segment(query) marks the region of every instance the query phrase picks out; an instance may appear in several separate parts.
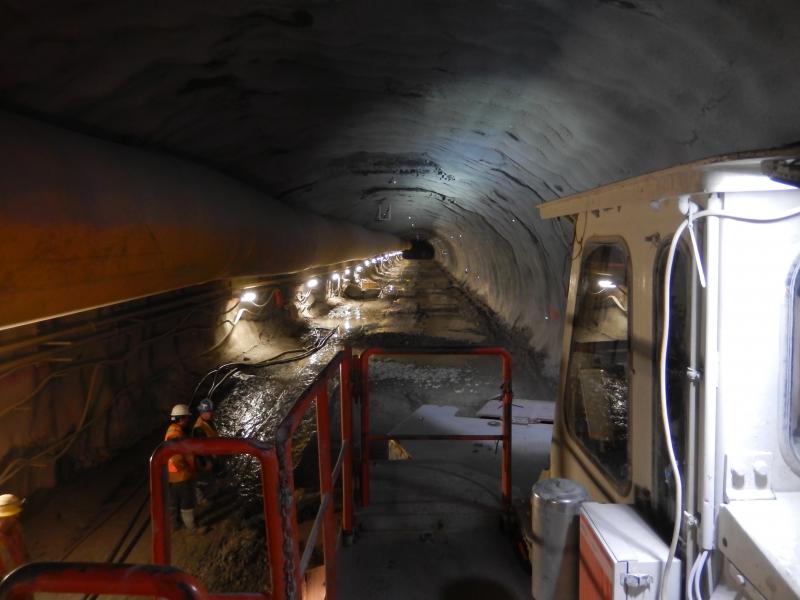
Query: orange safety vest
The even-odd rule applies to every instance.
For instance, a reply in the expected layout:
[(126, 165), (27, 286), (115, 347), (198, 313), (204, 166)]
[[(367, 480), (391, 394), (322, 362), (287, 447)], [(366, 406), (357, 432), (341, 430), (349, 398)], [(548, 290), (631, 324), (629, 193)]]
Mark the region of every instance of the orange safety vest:
[(218, 437), (218, 433), (212, 423), (202, 418), (203, 417), (199, 415), (193, 427), (193, 431), (198, 429), (201, 430), (206, 438), (213, 438)]
[[(169, 458), (168, 463), (168, 477), (170, 483), (176, 483), (190, 480), (194, 478), (195, 474), (195, 464), (194, 456), (190, 454), (183, 455), (177, 454)], [(186, 437), (183, 429), (179, 423), (171, 423), (168, 428), (165, 437), (165, 441), (182, 439)]]
[(23, 540), (21, 527), (18, 522), (12, 525), (7, 531), (0, 531), (0, 579), (2, 579), (5, 575), (19, 566), (29, 561), (28, 553)]

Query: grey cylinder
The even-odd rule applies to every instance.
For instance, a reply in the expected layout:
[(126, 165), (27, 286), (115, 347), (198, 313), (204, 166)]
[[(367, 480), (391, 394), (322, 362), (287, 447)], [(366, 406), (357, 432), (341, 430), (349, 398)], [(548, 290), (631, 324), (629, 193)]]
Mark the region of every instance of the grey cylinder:
[(556, 478), (539, 481), (533, 486), (531, 495), (533, 543), (531, 558), (532, 566), (532, 594), (535, 600), (573, 600), (578, 598), (578, 564), (579, 512), (582, 503), (588, 499), (588, 493), (582, 486), (572, 480)]

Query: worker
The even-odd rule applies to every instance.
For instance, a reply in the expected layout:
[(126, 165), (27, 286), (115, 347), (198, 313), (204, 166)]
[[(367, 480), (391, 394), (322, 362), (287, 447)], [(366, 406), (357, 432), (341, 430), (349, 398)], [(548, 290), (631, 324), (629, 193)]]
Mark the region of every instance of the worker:
[(208, 398), (204, 398), (198, 405), (198, 411), (199, 415), (194, 424), (192, 433), (192, 437), (199, 438), (211, 438), (218, 437), (218, 433), (213, 422), (213, 415), (214, 407), (213, 402)]
[[(173, 523), (176, 529), (183, 525), (189, 532), (202, 532), (206, 529), (197, 526), (195, 522), (195, 460), (192, 454), (177, 454), (170, 457), (168, 461), (168, 475)], [(191, 414), (186, 404), (176, 404), (171, 411), (171, 421), (165, 436), (165, 441), (180, 440), (188, 437), (188, 430)]]
[[(217, 480), (222, 474), (222, 463), (213, 456), (197, 456), (197, 495), (201, 504), (207, 502), (217, 491)], [(192, 433), (192, 438), (215, 438), (219, 436), (213, 421), (214, 403), (208, 398), (204, 398), (197, 406), (199, 414), (193, 426)]]
[(12, 494), (1, 494), (0, 499), (0, 579), (19, 566), (30, 561), (30, 558), (23, 539), (21, 524), (19, 520), (22, 509), (22, 501), (16, 496)]

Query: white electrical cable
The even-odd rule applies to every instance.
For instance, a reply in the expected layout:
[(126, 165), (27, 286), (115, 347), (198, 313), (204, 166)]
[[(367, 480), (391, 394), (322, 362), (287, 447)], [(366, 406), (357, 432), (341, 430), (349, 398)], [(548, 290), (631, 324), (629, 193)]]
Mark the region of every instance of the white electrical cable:
[(707, 287), (705, 274), (702, 263), (699, 249), (694, 229), (691, 215), (689, 215), (688, 227), (691, 243), (701, 287), (706, 288)]
[(699, 554), (692, 566), (688, 576), (686, 580), (685, 588), (685, 592), (687, 600), (694, 600), (693, 587), (692, 583), (694, 579), (696, 571), (697, 570), (700, 558)]
[(686, 581), (686, 596), (688, 600), (702, 600), (702, 596), (699, 585), (699, 581), (709, 552), (705, 550), (696, 557)]
[[(706, 587), (709, 592), (709, 594), (713, 595), (714, 585), (714, 576), (712, 567), (705, 570), (706, 576)], [(709, 554), (709, 560), (711, 557), (709, 552)]]
[(703, 598), (700, 584), (703, 571), (709, 554), (708, 550), (704, 550), (699, 557), (699, 565), (694, 575), (693, 584), (694, 600), (703, 600)]
[(663, 293), (663, 312), (662, 335), (660, 348), (659, 367), (660, 409), (668, 456), (675, 486), (675, 518), (673, 528), (673, 533), (668, 555), (659, 584), (659, 599), (664, 600), (666, 597), (664, 592), (671, 565), (675, 555), (679, 536), (683, 509), (682, 482), (672, 442), (667, 403), (666, 384), (666, 367), (670, 320), (670, 297), (671, 275), (677, 245), (684, 230), (688, 227), (688, 220), (681, 223), (672, 238), (668, 254), (664, 276)]
[[(767, 217), (756, 217), (738, 214), (723, 210), (703, 210), (693, 214), (679, 225), (671, 241), (664, 275), (662, 336), (660, 347), (659, 370), (660, 403), (662, 422), (670, 465), (675, 482), (675, 518), (668, 556), (663, 568), (659, 585), (659, 600), (666, 600), (665, 588), (670, 569), (676, 553), (683, 513), (682, 482), (672, 442), (668, 411), (666, 388), (666, 368), (670, 319), (670, 297), (671, 273), (677, 246), (682, 234), (693, 222), (706, 217), (715, 217), (759, 224), (776, 222), (800, 216), (800, 207)], [(692, 243), (699, 272), (702, 272), (701, 263), (696, 243)]]

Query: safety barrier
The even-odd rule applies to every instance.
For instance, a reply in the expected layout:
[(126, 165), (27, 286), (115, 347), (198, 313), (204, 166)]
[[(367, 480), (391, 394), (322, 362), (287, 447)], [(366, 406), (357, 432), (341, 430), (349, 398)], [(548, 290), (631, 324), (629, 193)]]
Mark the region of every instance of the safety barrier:
[[(370, 456), (369, 450), (370, 442), (390, 439), (399, 440), (498, 440), (503, 442), (501, 473), (501, 493), (504, 506), (509, 511), (511, 507), (511, 419), (512, 387), (511, 382), (512, 360), (510, 353), (506, 349), (498, 347), (454, 347), (452, 348), (403, 349), (369, 348), (360, 355), (359, 364), (361, 379), (361, 502), (364, 507), (369, 505), (370, 490), (369, 486)], [(419, 434), (397, 435), (370, 435), (369, 363), (369, 359), (376, 355), (460, 355), (499, 356), (502, 361), (502, 435), (435, 435)]]
[[(308, 538), (303, 554), (299, 559), (299, 532), (295, 503), (291, 502), (289, 510), (290, 518), (290, 528), (286, 541), (292, 548), (294, 571), (292, 578), (295, 582), (299, 582), (309, 563), (320, 529), (322, 534), (325, 569), (325, 600), (336, 600), (336, 547), (337, 527), (334, 509), (333, 489), (340, 476), (342, 480), (342, 529), (345, 534), (352, 532), (353, 524), (352, 439), (352, 411), (350, 381), (352, 354), (349, 346), (337, 354), (300, 396), (279, 426), (276, 437), (281, 479), (281, 489), (289, 499), (293, 498), (295, 489), (294, 484), (292, 455), (293, 436), (312, 403), (316, 399), (317, 437), (320, 485), (320, 507)], [(338, 375), (340, 384), (341, 433), (341, 448), (334, 467), (331, 467), (330, 417), (328, 383)]]
[[(266, 535), (266, 549), (271, 571), (271, 594), (219, 594), (214, 596), (231, 600), (282, 600), (294, 597), (292, 585), (286, 579), (286, 574), (293, 571), (291, 564), (294, 557), (278, 550), (284, 547), (284, 533), (291, 526), (287, 519), (288, 509), (280, 503), (287, 501), (280, 491), (276, 450), (260, 441), (249, 439), (211, 438), (187, 439), (164, 442), (157, 447), (150, 459), (151, 526), (152, 530), (152, 560), (157, 565), (166, 565), (170, 562), (171, 548), (171, 530), (165, 501), (163, 469), (170, 457), (179, 454), (190, 454), (211, 456), (245, 454), (255, 457), (260, 463)], [(287, 502), (292, 503), (290, 495)]]
[[(0, 599), (20, 600), (29, 598), (34, 592), (133, 595), (143, 595), (178, 600), (293, 600), (300, 597), (301, 582), (309, 564), (314, 546), (321, 530), (325, 565), (325, 600), (336, 599), (336, 546), (337, 528), (333, 492), (340, 477), (342, 484), (342, 531), (346, 536), (353, 533), (353, 477), (351, 369), (357, 368), (361, 375), (361, 488), (363, 506), (369, 505), (369, 445), (371, 441), (393, 439), (462, 440), (497, 440), (503, 442), (501, 489), (504, 505), (509, 509), (511, 498), (511, 355), (503, 348), (387, 349), (373, 348), (364, 351), (356, 361), (348, 347), (338, 352), (294, 403), (278, 428), (274, 448), (258, 440), (219, 438), (187, 439), (164, 442), (155, 449), (150, 460), (151, 518), (153, 565), (119, 565), (95, 563), (31, 563), (16, 570), (0, 583)], [(190, 454), (210, 456), (242, 454), (253, 456), (260, 463), (267, 552), (271, 574), (271, 593), (210, 594), (193, 576), (169, 566), (171, 550), (171, 531), (166, 504), (164, 468), (170, 457), (179, 454)], [(371, 435), (369, 424), (369, 358), (376, 355), (454, 355), (499, 356), (502, 361), (502, 435)], [(300, 556), (292, 456), (293, 436), (315, 400), (320, 487), (320, 506), (303, 552)], [(339, 377), (341, 421), (341, 448), (335, 463), (331, 466), (331, 437), (329, 383)]]
[(175, 600), (207, 600), (211, 598), (201, 583), (191, 575), (172, 567), (151, 565), (122, 565), (95, 563), (39, 562), (24, 565), (16, 569), (0, 582), (0, 600), (30, 600), (35, 592), (66, 594), (70, 593), (147, 596)]

